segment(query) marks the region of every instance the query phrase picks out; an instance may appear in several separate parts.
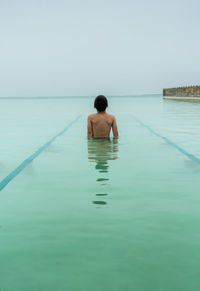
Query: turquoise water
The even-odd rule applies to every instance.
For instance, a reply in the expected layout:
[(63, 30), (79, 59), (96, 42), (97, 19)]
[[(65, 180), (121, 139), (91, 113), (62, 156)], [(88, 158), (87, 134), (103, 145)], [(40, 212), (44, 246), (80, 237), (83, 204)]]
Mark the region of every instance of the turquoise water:
[[(71, 127), (48, 146), (41, 153), (7, 184), (0, 194), (0, 290), (6, 291), (65, 290), (85, 290), (100, 291), (105, 290), (170, 291), (180, 291), (196, 290), (200, 288), (199, 270), (200, 250), (200, 211), (199, 196), (200, 152), (199, 148), (200, 130), (200, 103), (163, 100), (161, 96), (148, 96), (144, 97), (109, 98), (109, 111), (116, 115), (120, 136), (119, 140), (86, 140), (86, 116), (93, 112), (93, 98), (39, 99), (4, 99), (0, 99), (1, 142), (0, 177), (1, 181), (44, 144), (61, 131), (73, 120), (80, 117)], [(196, 162), (177, 149), (179, 148), (196, 157)], [(178, 148), (168, 143), (162, 137), (173, 142)]]

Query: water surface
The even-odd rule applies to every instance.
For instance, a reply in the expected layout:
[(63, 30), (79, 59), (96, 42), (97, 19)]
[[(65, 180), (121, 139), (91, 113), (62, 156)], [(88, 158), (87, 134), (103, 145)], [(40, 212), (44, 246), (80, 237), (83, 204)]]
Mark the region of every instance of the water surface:
[(86, 140), (86, 123), (87, 115), (93, 112), (93, 98), (85, 98), (10, 100), (0, 99), (1, 139), (0, 180), (4, 178), (10, 173), (24, 160), (60, 131), (80, 114), (80, 118), (66, 133), (59, 137), (3, 189), (0, 193), (0, 262), (0, 289), (5, 291), (66, 290), (76, 291), (81, 290), (106, 291), (110, 290), (169, 291), (180, 291), (196, 290), (200, 288), (199, 270), (200, 250), (200, 213), (199, 208), (200, 165), (145, 128), (138, 120), (196, 157), (200, 158), (199, 142), (200, 136), (200, 103), (163, 100), (160, 96), (109, 98), (109, 111), (116, 115), (120, 136), (119, 140)]

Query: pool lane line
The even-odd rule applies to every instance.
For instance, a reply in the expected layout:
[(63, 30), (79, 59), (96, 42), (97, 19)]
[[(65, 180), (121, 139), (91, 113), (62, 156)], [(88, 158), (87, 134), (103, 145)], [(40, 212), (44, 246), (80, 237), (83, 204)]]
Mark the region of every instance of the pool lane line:
[(52, 138), (43, 145), (36, 151), (30, 156), (26, 159), (16, 168), (0, 182), (0, 191), (4, 189), (10, 181), (16, 177), (21, 171), (37, 157), (50, 145), (60, 136), (64, 134), (71, 126), (79, 120), (80, 116), (81, 115), (79, 115), (65, 127), (65, 128)]
[(154, 130), (149, 126), (145, 124), (137, 118), (133, 116), (132, 116), (140, 125), (144, 127), (148, 130), (153, 134), (162, 139), (167, 143), (175, 148), (180, 152), (186, 156), (190, 159), (199, 164), (200, 164), (200, 158), (199, 158), (192, 154), (188, 152), (177, 144), (172, 141), (166, 137), (164, 136), (163, 136)]

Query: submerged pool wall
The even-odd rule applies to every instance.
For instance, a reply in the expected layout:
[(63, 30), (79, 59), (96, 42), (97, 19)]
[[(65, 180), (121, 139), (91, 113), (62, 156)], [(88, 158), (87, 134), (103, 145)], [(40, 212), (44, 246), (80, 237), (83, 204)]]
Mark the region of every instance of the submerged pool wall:
[(163, 89), (163, 98), (176, 99), (199, 99), (200, 101), (200, 86), (188, 86), (184, 87), (170, 88)]

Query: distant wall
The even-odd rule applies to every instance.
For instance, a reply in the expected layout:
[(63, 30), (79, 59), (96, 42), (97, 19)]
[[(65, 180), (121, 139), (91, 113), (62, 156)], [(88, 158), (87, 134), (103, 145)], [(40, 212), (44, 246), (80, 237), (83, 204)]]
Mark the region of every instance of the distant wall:
[(200, 86), (189, 86), (187, 87), (183, 87), (171, 88), (163, 89), (163, 96), (165, 99), (165, 96), (180, 97), (199, 97), (200, 99)]

